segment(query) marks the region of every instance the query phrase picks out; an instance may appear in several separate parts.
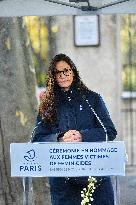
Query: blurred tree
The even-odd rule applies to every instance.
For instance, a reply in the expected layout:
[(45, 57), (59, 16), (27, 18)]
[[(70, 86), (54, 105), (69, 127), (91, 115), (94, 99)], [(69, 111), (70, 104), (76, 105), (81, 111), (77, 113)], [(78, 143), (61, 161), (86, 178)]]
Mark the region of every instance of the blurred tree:
[[(28, 42), (28, 38), (25, 27), (23, 23), (22, 18), (0, 18), (0, 205), (23, 205), (23, 192), (22, 179), (10, 177), (10, 156), (9, 149), (10, 143), (15, 142), (28, 142), (33, 126), (34, 128), (36, 113), (37, 115), (37, 101), (35, 95), (35, 88), (36, 84), (35, 75), (35, 71), (33, 67), (33, 63), (31, 53), (30, 46)], [(46, 179), (33, 179), (34, 187), (34, 199), (33, 204), (38, 205), (36, 204), (44, 205), (46, 200), (46, 205), (50, 205), (49, 188)]]
[(46, 77), (46, 75), (50, 60), (54, 56), (55, 52), (55, 35), (56, 30), (54, 30), (54, 17), (47, 17), (31, 16), (27, 16), (23, 18), (23, 19), (27, 29), (28, 35), (28, 44), (30, 44), (32, 51), (32, 56), (34, 63), (36, 74), (37, 83), (39, 87), (44, 86)]
[(48, 32), (47, 23), (44, 17), (33, 16), (29, 17), (25, 16), (23, 19), (27, 29), (28, 35), (27, 43), (31, 46), (32, 54), (32, 56), (36, 73), (36, 75), (37, 83), (39, 87), (44, 86), (45, 76), (45, 71), (47, 71), (48, 63)]
[(124, 15), (122, 16), (121, 27), (121, 42), (122, 60), (123, 70), (122, 70), (123, 88), (126, 91), (136, 91), (136, 15), (132, 15), (128, 14), (130, 15)]

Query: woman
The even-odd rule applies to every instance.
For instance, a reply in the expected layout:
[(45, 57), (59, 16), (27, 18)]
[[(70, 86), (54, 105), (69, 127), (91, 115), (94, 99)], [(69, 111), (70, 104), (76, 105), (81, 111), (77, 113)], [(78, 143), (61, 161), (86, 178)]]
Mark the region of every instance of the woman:
[[(37, 123), (42, 121), (36, 130), (33, 142), (86, 142), (105, 141), (106, 133), (110, 141), (115, 139), (117, 133), (113, 124), (111, 120), (108, 112), (102, 99), (100, 95), (90, 90), (84, 85), (79, 76), (76, 66), (70, 58), (64, 54), (58, 54), (52, 60), (49, 67), (48, 78), (46, 88), (46, 92), (43, 98), (39, 107), (39, 114), (37, 118)], [(51, 195), (52, 205), (81, 205), (81, 192), (87, 183), (87, 177), (72, 178), (56, 177), (49, 178)], [(98, 184), (99, 184), (93, 195), (94, 200), (93, 205), (114, 205), (114, 199), (112, 185), (109, 177), (105, 177), (101, 178), (97, 177)], [(102, 122), (104, 126), (104, 128), (101, 124), (92, 111), (91, 108), (93, 108), (99, 117)]]

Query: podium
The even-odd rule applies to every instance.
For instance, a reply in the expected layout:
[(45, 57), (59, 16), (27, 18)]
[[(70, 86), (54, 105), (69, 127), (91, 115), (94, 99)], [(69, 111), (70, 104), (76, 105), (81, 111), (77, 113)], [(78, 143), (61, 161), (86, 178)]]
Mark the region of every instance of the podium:
[[(125, 149), (125, 145), (123, 141), (114, 141), (110, 142), (86, 142), (72, 143), (74, 142), (64, 143), (49, 142), (41, 143), (12, 143), (10, 146), (11, 170), (11, 177), (23, 177), (24, 194), (27, 194), (27, 189), (31, 190), (32, 177), (67, 177), (90, 176), (125, 176), (125, 159), (126, 161), (125, 154), (126, 154)], [(24, 205), (27, 205), (28, 196), (24, 195), (25, 200)]]

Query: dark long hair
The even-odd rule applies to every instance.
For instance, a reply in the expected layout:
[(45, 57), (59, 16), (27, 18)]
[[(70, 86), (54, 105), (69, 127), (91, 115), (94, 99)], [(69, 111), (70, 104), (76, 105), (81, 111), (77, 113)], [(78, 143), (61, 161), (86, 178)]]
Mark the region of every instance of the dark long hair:
[(57, 83), (55, 78), (55, 74), (56, 64), (61, 61), (65, 61), (71, 68), (73, 70), (74, 76), (74, 84), (76, 85), (77, 89), (81, 94), (89, 90), (83, 83), (80, 78), (79, 73), (73, 61), (66, 55), (61, 53), (55, 56), (50, 63), (48, 71), (48, 75), (46, 83), (46, 91), (44, 96), (41, 101), (39, 108), (39, 114), (44, 118), (44, 122), (49, 123), (50, 125), (55, 123), (57, 119), (57, 111), (55, 97), (55, 91), (60, 88), (59, 87)]

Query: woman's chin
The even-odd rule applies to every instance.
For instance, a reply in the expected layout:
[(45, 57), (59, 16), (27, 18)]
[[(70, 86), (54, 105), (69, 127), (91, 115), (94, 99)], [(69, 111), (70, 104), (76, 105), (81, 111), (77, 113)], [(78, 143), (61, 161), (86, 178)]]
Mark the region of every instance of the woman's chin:
[(68, 84), (60, 84), (59, 86), (63, 89), (69, 89), (70, 87), (70, 85)]

